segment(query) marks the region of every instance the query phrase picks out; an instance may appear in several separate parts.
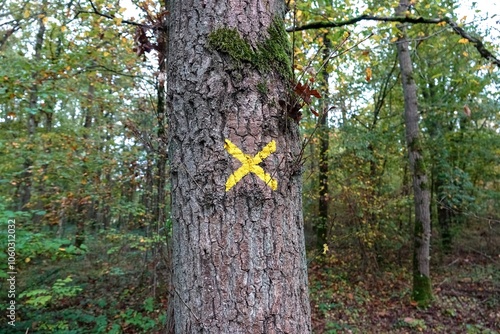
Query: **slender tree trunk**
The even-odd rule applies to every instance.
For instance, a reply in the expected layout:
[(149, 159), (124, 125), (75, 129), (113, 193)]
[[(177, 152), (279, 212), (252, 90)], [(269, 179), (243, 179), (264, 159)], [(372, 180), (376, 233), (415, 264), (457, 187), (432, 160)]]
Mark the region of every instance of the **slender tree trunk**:
[[(167, 154), (166, 119), (165, 121), (166, 103), (165, 81), (166, 79), (166, 52), (164, 53), (159, 53), (158, 61), (159, 63), (158, 69), (160, 74), (159, 74), (157, 82), (157, 108), (156, 112), (157, 120), (157, 139), (158, 143), (156, 155), (156, 170), (157, 174), (155, 178), (156, 192), (156, 205), (154, 209), (154, 217), (158, 227), (164, 226), (165, 220), (166, 194), (165, 186), (166, 184), (166, 166), (168, 158)], [(159, 49), (167, 51), (168, 31), (163, 29), (158, 31), (158, 43)]]
[(168, 59), (168, 87), (169, 151), (171, 178), (173, 235), (173, 301), (175, 333), (311, 333), (301, 201), (300, 138), (297, 125), (287, 117), (279, 102), (288, 98), (288, 80), (291, 76), (290, 48), (282, 19), (285, 8), (284, 0), (254, 1), (245, 2), (233, 0), (207, 1), (174, 0), (170, 2), (170, 41)]
[[(319, 201), (318, 206), (319, 216), (318, 214), (319, 221), (316, 227), (317, 247), (321, 250), (328, 241), (328, 233), (329, 215), (328, 211), (329, 201), (328, 176), (329, 167), (328, 160), (329, 139), (328, 116), (329, 106), (326, 102), (323, 106), (323, 113), (320, 118), (319, 133), (320, 144), (319, 167), (319, 173), (318, 177), (319, 181)], [(327, 101), (327, 97), (329, 93), (329, 75), (327, 69), (326, 63), (329, 60), (331, 51), (331, 43), (326, 33), (323, 37), (325, 47), (323, 50), (323, 61), (324, 65), (321, 73), (324, 87), (323, 93), (324, 101)]]
[[(85, 223), (89, 215), (90, 207), (89, 203), (83, 200), (86, 195), (86, 191), (85, 186), (87, 182), (78, 184), (78, 197), (77, 195), (78, 204), (76, 208), (76, 216), (77, 220), (76, 222), (75, 241), (74, 243), (76, 247), (80, 247), (85, 242)], [(85, 108), (84, 124), (83, 122), (84, 131), (83, 136), (84, 146), (83, 150), (87, 150), (89, 135), (88, 133), (92, 127), (94, 116), (95, 118), (94, 109), (95, 87), (91, 84), (89, 84), (87, 96), (87, 105)], [(89, 170), (87, 163), (84, 161), (82, 165), (82, 178), (87, 179), (89, 178), (88, 172)]]
[[(36, 82), (39, 73), (35, 70), (32, 74), (33, 83), (30, 90), (29, 97), (29, 106), (30, 112), (28, 116), (27, 128), (30, 141), (35, 133), (35, 131), (38, 125), (37, 115), (38, 111), (38, 86)], [(31, 157), (27, 157), (22, 165), (24, 170), (22, 179), (20, 203), (19, 208), (23, 210), (28, 210), (27, 206), (31, 199), (32, 193), (32, 174), (33, 162)], [(41, 61), (44, 37), (46, 29), (42, 18), (38, 18), (38, 31), (36, 35), (34, 50), (35, 51), (34, 58), (35, 65)], [(46, 4), (45, 0), (43, 4), (45, 9)]]
[(442, 199), (442, 197), (439, 198), (444, 202), (440, 201), (437, 205), (437, 210), (438, 220), (441, 237), (441, 243), (444, 253), (450, 254), (452, 247), (452, 239), (451, 228), (454, 216), (453, 211), (445, 204), (447, 199)]
[[(403, 35), (397, 42), (397, 47), (403, 87), (405, 116), (406, 136), (409, 158), (409, 163), (412, 174), (414, 196), (415, 214), (414, 247), (413, 272), (413, 298), (419, 305), (424, 306), (428, 305), (432, 299), (432, 292), (429, 263), (430, 257), (430, 242), (431, 232), (430, 209), (430, 192), (423, 155), (423, 150), (420, 139), (418, 106), (417, 97), (417, 88), (413, 76), (412, 63), (409, 51), (408, 42), (406, 35), (404, 26), (401, 27)], [(400, 4), (396, 10), (396, 15), (403, 15), (409, 7), (408, 0), (400, 0)]]

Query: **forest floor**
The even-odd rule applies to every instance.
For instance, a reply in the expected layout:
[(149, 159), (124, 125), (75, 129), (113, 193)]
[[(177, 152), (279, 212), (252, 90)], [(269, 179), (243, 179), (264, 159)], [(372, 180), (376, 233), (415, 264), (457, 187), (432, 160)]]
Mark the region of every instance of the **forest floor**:
[(322, 334), (345, 333), (480, 333), (488, 334), (500, 333), (500, 254), (497, 259), (474, 253), (456, 255), (449, 258), (439, 271), (434, 270), (432, 275), (434, 298), (432, 305), (425, 309), (419, 308), (411, 301), (411, 275), (406, 271), (395, 271), (372, 274), (368, 273), (355, 275), (342, 273), (343, 269), (323, 263), (311, 266), (309, 275), (310, 281), (312, 316), (314, 333)]
[[(432, 276), (435, 299), (431, 306), (425, 309), (419, 309), (411, 303), (411, 277), (408, 271), (409, 263), (391, 271), (355, 269), (348, 260), (341, 263), (331, 261), (311, 262), (309, 280), (313, 328), (315, 334), (353, 333), (500, 333), (500, 257), (487, 257), (473, 252), (453, 255), (434, 268)], [(161, 256), (152, 257), (150, 252), (135, 248), (130, 248), (127, 240), (118, 241), (113, 245), (110, 240), (89, 242), (89, 251), (83, 255), (60, 259), (34, 259), (19, 274), (19, 292), (24, 292), (18, 300), (19, 307), (17, 324), (15, 330), (0, 327), (0, 333), (25, 333), (28, 327), (28, 333), (162, 333), (165, 321), (168, 302), (167, 276), (169, 272)]]

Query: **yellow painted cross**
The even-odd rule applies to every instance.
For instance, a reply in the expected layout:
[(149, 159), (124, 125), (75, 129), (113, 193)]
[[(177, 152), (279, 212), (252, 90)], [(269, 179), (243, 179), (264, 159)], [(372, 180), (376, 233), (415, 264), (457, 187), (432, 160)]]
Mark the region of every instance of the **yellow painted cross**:
[(253, 173), (265, 182), (272, 190), (276, 190), (278, 185), (277, 180), (273, 179), (272, 176), (265, 172), (258, 164), (260, 163), (271, 154), (276, 151), (276, 144), (274, 140), (270, 142), (259, 152), (253, 157), (244, 153), (234, 144), (226, 138), (224, 146), (226, 151), (242, 163), (242, 166), (233, 173), (228, 179), (226, 183), (226, 192), (230, 190), (238, 182), (249, 173)]

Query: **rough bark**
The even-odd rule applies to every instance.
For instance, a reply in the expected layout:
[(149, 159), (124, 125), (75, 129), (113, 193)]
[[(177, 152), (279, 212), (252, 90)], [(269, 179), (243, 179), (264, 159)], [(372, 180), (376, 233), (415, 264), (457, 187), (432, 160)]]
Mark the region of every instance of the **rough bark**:
[[(432, 291), (429, 266), (430, 254), (431, 220), (430, 222), (430, 193), (420, 139), (419, 120), (417, 94), (417, 88), (413, 76), (412, 63), (409, 51), (409, 45), (403, 25), (402, 28), (402, 37), (398, 40), (397, 45), (398, 54), (401, 71), (404, 99), (406, 139), (409, 157), (409, 163), (412, 174), (413, 189), (414, 193), (415, 217), (414, 244), (413, 275), (413, 298), (419, 305), (424, 306), (428, 305), (432, 298)], [(408, 9), (409, 5), (408, 0), (400, 0), (400, 4), (396, 10), (396, 15), (401, 15)]]
[[(297, 125), (286, 117), (286, 111), (280, 109), (279, 100), (287, 100), (288, 88), (283, 69), (289, 65), (273, 61), (257, 63), (250, 58), (235, 59), (240, 49), (231, 50), (211, 45), (208, 40), (221, 41), (237, 32), (238, 39), (224, 46), (240, 45), (247, 51), (256, 51), (269, 40), (272, 27), (278, 26), (286, 37), (283, 26), (284, 2), (280, 0), (242, 1), (236, 0), (214, 1), (176, 0), (170, 2), (167, 107), (169, 126), (169, 150), (171, 181), (173, 236), (173, 301), (175, 333), (311, 333), (301, 201), (300, 140)], [(237, 170), (246, 167), (250, 172), (232, 186), (228, 182)], [(269, 177), (265, 183), (258, 175), (259, 168), (239, 162), (238, 158), (256, 163)], [(276, 43), (276, 52), (284, 52), (282, 43)], [(232, 144), (249, 156), (238, 155)]]

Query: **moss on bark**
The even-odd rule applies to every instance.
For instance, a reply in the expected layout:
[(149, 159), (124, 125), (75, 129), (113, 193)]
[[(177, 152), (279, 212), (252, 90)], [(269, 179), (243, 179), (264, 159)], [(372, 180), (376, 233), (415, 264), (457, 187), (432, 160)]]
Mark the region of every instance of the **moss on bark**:
[(420, 248), (421, 250), (424, 231), (422, 222), (417, 220), (415, 223), (414, 231), (415, 241), (413, 255), (413, 279), (412, 300), (416, 302), (419, 307), (425, 307), (429, 306), (433, 299), (432, 288), (431, 280), (429, 276), (421, 272), (419, 268), (419, 264), (425, 260), (417, 257), (421, 256), (418, 251)]
[(430, 277), (418, 273), (414, 273), (413, 278), (413, 288), (412, 299), (416, 302), (419, 307), (425, 307), (429, 306), (433, 299), (431, 281)]
[(222, 28), (215, 30), (208, 35), (208, 45), (215, 50), (228, 54), (234, 60), (238, 63), (246, 62), (251, 64), (261, 72), (267, 72), (274, 69), (284, 77), (287, 78), (292, 78), (291, 47), (285, 30), (283, 20), (275, 18), (268, 30), (269, 37), (264, 41), (259, 43), (255, 49), (244, 39), (240, 35), (237, 29), (229, 28)]

